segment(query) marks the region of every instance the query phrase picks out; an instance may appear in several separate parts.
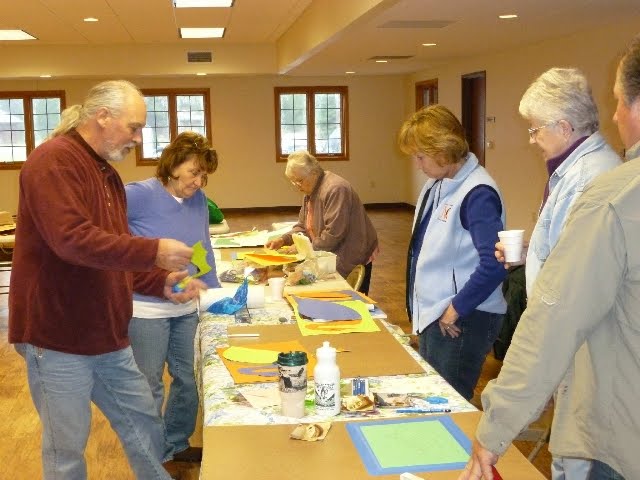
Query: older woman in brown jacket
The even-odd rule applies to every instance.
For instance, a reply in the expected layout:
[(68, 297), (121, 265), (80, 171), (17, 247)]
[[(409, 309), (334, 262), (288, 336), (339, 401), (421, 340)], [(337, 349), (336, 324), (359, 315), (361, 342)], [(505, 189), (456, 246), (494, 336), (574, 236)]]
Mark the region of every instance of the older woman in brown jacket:
[(356, 192), (348, 181), (329, 171), (325, 171), (315, 157), (302, 149), (289, 155), (285, 172), (286, 177), (305, 195), (297, 223), (290, 232), (267, 243), (265, 247), (274, 249), (293, 244), (292, 234), (300, 232), (310, 238), (314, 250), (328, 251), (337, 255), (337, 270), (345, 278), (357, 264), (365, 264), (365, 276), (359, 291), (367, 294), (369, 289), (373, 259), (378, 250), (377, 234)]

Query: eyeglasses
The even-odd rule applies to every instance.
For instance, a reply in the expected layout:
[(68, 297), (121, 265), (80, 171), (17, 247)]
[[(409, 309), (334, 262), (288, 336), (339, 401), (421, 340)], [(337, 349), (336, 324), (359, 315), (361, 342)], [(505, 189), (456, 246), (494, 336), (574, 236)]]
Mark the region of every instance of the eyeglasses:
[(553, 121), (538, 127), (529, 128), (528, 131), (529, 135), (531, 139), (535, 139), (537, 132), (545, 128), (556, 124), (560, 122), (558, 121)]
[(304, 179), (297, 180), (289, 179), (292, 185), (293, 185), (299, 188), (303, 185), (304, 181)]

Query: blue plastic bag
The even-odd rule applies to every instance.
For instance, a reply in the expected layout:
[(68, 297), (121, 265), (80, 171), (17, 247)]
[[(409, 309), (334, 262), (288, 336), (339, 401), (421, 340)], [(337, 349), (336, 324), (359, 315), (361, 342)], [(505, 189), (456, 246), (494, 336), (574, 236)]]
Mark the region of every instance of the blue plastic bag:
[(223, 298), (213, 303), (207, 310), (208, 312), (216, 314), (233, 314), (242, 308), (246, 306), (248, 291), (248, 281), (246, 277), (232, 298), (228, 297)]

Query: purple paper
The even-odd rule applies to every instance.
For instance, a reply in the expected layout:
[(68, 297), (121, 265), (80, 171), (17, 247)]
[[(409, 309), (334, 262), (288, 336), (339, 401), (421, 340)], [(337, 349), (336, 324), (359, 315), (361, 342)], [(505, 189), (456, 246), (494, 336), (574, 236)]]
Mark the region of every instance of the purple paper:
[(294, 297), (298, 307), (298, 311), (301, 316), (310, 318), (312, 320), (336, 321), (343, 320), (362, 320), (361, 315), (356, 310), (334, 302), (307, 298)]

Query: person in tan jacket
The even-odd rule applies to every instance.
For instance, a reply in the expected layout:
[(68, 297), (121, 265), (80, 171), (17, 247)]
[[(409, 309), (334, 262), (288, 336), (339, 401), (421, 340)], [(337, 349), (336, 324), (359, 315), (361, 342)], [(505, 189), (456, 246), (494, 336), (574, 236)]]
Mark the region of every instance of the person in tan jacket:
[[(640, 412), (636, 406), (640, 397), (640, 259), (640, 128), (640, 36), (634, 39), (619, 64), (614, 89), (617, 105), (614, 118), (626, 150), (627, 163), (599, 176), (575, 203), (565, 229), (537, 279), (527, 308), (521, 319), (499, 376), (487, 386), (482, 396), (484, 413), (477, 430), (472, 456), (458, 480), (493, 479), (491, 467), (523, 428), (535, 419), (554, 391), (571, 365), (575, 367), (573, 387), (564, 397), (565, 406), (555, 416), (549, 449), (555, 456), (588, 458), (594, 460), (589, 479), (628, 480), (640, 478), (640, 463), (637, 459), (637, 446), (640, 442)], [(577, 359), (576, 352), (584, 345), (585, 356)]]

